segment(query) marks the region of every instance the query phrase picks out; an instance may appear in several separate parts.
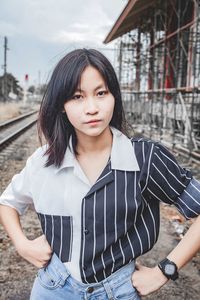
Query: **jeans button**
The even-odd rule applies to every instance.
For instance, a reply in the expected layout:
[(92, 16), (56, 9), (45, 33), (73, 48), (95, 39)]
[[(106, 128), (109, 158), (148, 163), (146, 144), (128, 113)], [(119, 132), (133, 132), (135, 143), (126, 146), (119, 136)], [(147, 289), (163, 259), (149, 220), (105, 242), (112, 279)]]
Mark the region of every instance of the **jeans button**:
[(89, 232), (88, 228), (87, 230), (86, 228), (84, 231), (85, 234), (88, 234)]
[(94, 289), (93, 287), (89, 287), (87, 290), (88, 293), (91, 293), (95, 290)]

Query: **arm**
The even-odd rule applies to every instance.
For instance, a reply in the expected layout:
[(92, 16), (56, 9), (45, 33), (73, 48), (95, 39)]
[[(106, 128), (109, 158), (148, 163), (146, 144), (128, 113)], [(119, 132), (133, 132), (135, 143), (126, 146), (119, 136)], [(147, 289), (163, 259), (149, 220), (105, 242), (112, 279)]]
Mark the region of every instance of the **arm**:
[[(190, 227), (186, 234), (176, 247), (170, 252), (167, 258), (173, 261), (177, 266), (179, 270), (188, 262), (189, 262), (196, 253), (200, 248), (200, 237), (199, 233), (200, 225), (200, 216), (198, 216), (194, 223)], [(137, 266), (138, 270), (135, 271), (132, 276), (132, 282), (134, 286), (138, 291), (141, 296), (147, 295), (157, 290), (165, 284), (168, 280), (162, 273), (158, 266), (152, 268), (148, 268), (144, 266)]]
[(44, 267), (50, 259), (52, 251), (44, 235), (41, 236), (33, 240), (29, 240), (25, 235), (22, 229), (18, 212), (15, 209), (5, 205), (0, 205), (0, 222), (4, 227), (8, 235), (11, 239), (18, 253), (25, 259), (34, 265), (39, 268)]

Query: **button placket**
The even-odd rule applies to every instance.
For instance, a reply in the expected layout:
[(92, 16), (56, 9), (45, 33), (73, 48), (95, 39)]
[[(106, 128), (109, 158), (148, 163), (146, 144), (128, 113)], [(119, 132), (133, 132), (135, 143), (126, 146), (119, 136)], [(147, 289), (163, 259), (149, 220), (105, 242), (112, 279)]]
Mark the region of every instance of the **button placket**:
[(86, 236), (89, 232), (90, 231), (86, 228), (85, 227), (84, 233)]

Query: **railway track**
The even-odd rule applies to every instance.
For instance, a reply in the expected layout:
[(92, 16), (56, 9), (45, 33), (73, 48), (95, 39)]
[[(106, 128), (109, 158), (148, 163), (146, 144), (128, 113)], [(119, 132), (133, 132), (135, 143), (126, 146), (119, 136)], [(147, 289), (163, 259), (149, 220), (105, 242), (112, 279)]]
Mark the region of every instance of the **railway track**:
[[(37, 122), (37, 117), (36, 115), (38, 111), (34, 110), (34, 111), (24, 114), (18, 117), (2, 123), (0, 123), (0, 152), (10, 144), (14, 140), (21, 135)], [(173, 147), (171, 143), (167, 141), (167, 137), (160, 141), (168, 148), (177, 156), (179, 163), (184, 166), (188, 167), (194, 170), (195, 175), (200, 179), (200, 174), (199, 170), (200, 166), (200, 151), (191, 152), (186, 148), (178, 144)], [(133, 128), (133, 134), (145, 137), (145, 138), (149, 138), (148, 136), (136, 130), (136, 128)], [(151, 137), (155, 140), (158, 140), (156, 134)]]
[(28, 113), (22, 115), (18, 117), (7, 121), (2, 123), (0, 123), (0, 151), (1, 151), (5, 148), (14, 140), (19, 136), (21, 135), (32, 126), (37, 122), (37, 110), (36, 112), (35, 110)]

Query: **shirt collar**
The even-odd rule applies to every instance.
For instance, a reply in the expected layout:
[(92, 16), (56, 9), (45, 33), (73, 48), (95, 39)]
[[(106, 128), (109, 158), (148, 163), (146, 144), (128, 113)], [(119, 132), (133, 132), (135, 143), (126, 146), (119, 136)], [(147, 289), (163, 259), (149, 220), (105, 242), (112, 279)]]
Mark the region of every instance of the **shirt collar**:
[[(120, 131), (114, 127), (110, 126), (113, 136), (113, 142), (111, 152), (111, 169), (114, 169), (128, 171), (140, 171), (139, 166), (136, 157), (135, 153), (134, 148), (130, 139)], [(72, 144), (72, 136), (70, 136), (69, 143), (71, 150), (71, 152), (68, 146), (63, 160), (63, 161), (60, 167), (55, 169), (56, 173), (62, 169), (64, 168), (71, 167), (75, 167), (76, 165), (76, 159), (73, 151)]]
[(113, 143), (111, 153), (111, 168), (114, 169), (122, 170), (127, 171), (140, 171), (139, 166), (136, 157), (135, 153), (134, 148), (130, 139), (120, 131), (114, 127), (110, 127), (113, 134)]

